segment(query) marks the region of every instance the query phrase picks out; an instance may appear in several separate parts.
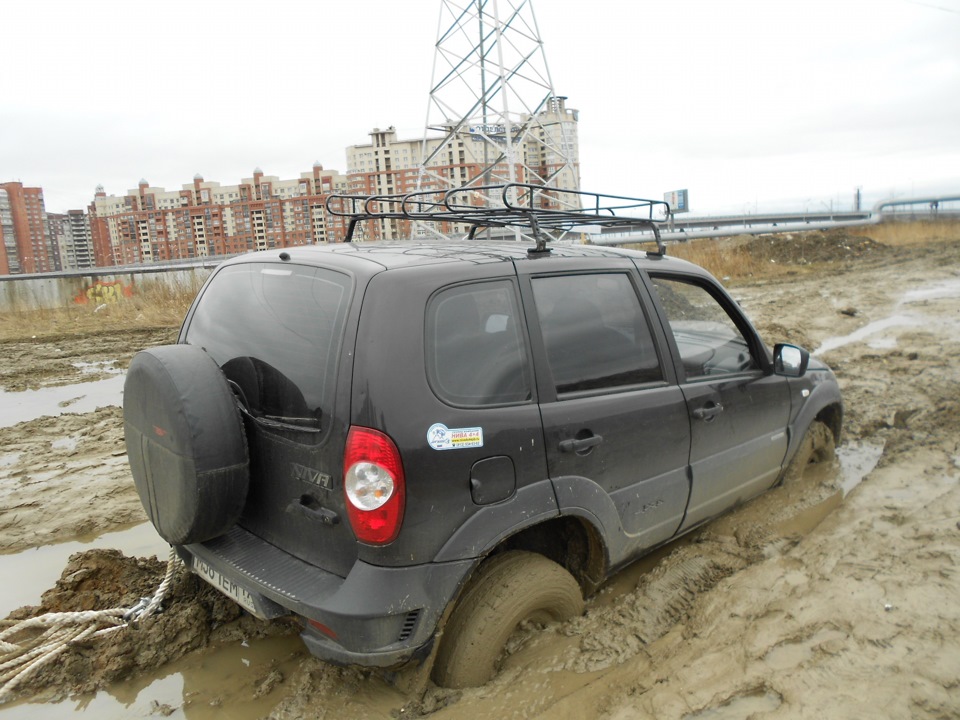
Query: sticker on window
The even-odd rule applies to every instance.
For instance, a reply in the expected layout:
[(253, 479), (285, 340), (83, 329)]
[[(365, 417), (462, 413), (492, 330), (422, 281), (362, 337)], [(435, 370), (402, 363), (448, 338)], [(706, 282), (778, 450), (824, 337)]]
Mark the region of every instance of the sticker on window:
[(429, 445), (436, 450), (474, 448), (483, 446), (483, 431), (481, 427), (465, 428), (448, 428), (443, 424), (437, 423), (428, 428), (427, 437)]

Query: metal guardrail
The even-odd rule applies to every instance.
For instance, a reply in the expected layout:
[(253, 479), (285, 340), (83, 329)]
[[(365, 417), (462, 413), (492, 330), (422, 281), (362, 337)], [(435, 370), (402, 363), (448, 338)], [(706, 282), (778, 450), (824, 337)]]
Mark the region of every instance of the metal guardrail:
[[(680, 242), (693, 239), (726, 237), (734, 235), (797, 232), (876, 224), (885, 220), (898, 219), (941, 218), (960, 219), (960, 194), (899, 199), (893, 198), (880, 201), (869, 211), (814, 213), (776, 213), (757, 215), (721, 216), (691, 218), (678, 221), (674, 215), (659, 231), (664, 242)], [(639, 229), (626, 232), (605, 232), (591, 237), (590, 242), (597, 245), (619, 245), (651, 241), (651, 233)], [(948, 203), (958, 203), (952, 208)]]
[(214, 268), (226, 260), (236, 256), (236, 254), (222, 255), (159, 261), (149, 263), (131, 264), (116, 266), (98, 266), (90, 268), (40, 273), (4, 275), (0, 275), (0, 282), (30, 279), (80, 278), (97, 278), (109, 276), (128, 274), (142, 274), (157, 273), (198, 268)]
[[(880, 201), (869, 211), (830, 212), (824, 213), (777, 213), (731, 216), (690, 217), (679, 222), (673, 214), (658, 227), (662, 242), (680, 242), (694, 239), (724, 237), (743, 234), (764, 234), (818, 230), (874, 224), (891, 219), (960, 219), (960, 194), (898, 199), (892, 198)], [(190, 258), (120, 266), (97, 267), (48, 273), (0, 275), (0, 282), (29, 279), (100, 277), (131, 273), (156, 273), (200, 267), (212, 269), (235, 254)], [(655, 232), (639, 230), (650, 225), (641, 221), (636, 229), (609, 228), (589, 237), (594, 245), (621, 245), (656, 241)]]

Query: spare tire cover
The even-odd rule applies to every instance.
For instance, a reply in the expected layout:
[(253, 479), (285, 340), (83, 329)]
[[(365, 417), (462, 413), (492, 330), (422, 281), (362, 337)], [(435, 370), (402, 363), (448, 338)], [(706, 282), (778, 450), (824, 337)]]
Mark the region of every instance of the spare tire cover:
[(246, 500), (249, 483), (249, 462), (244, 429), (235, 397), (217, 363), (199, 347), (187, 345), (169, 345), (144, 350), (134, 356), (125, 380), (123, 404), (125, 437), (128, 457), (136, 488), (147, 514), (161, 536), (171, 544), (180, 545), (206, 541), (224, 533), (237, 522)]

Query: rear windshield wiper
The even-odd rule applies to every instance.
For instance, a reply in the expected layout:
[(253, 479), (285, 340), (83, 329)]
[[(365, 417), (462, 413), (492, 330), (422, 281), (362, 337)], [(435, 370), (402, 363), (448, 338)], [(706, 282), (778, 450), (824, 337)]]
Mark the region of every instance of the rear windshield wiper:
[(320, 419), (313, 417), (291, 417), (268, 415), (257, 415), (250, 409), (248, 400), (240, 385), (234, 381), (228, 379), (227, 382), (236, 395), (238, 407), (242, 413), (264, 426), (279, 429), (290, 430), (299, 432), (316, 433), (321, 432)]
[(316, 433), (320, 432), (320, 419), (311, 417), (288, 417), (268, 415), (253, 416), (255, 420), (266, 426), (279, 428), (296, 431)]

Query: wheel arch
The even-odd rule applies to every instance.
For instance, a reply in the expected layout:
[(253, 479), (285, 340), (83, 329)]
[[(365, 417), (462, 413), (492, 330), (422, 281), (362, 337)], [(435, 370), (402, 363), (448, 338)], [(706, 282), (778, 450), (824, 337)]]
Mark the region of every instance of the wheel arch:
[(823, 407), (814, 418), (814, 420), (822, 422), (831, 430), (836, 444), (840, 445), (843, 419), (843, 410), (842, 406), (839, 402), (835, 402)]
[(511, 550), (523, 550), (540, 554), (555, 562), (573, 575), (587, 596), (592, 593), (605, 579), (609, 561), (607, 549), (600, 532), (594, 525), (584, 518), (566, 515), (527, 527), (504, 539), (488, 556)]

